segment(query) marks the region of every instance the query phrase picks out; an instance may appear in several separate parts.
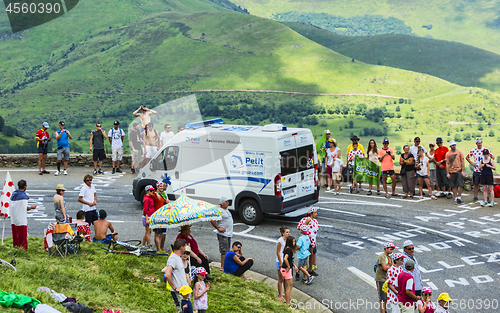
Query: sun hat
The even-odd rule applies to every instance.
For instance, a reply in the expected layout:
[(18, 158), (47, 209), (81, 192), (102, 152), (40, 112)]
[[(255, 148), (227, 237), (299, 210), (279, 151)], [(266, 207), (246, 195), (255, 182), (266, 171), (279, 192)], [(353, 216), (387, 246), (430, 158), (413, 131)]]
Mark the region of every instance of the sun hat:
[(405, 267), (408, 271), (409, 270), (413, 269), (415, 265), (414, 261), (413, 261), (410, 259), (405, 262)]
[(406, 258), (403, 254), (399, 253), (393, 253), (391, 256), (392, 260), (394, 261), (401, 258), (403, 259)]
[(385, 144), (385, 143), (389, 143), (389, 141), (386, 137), (385, 139), (383, 139), (382, 143)]
[(62, 190), (66, 191), (65, 186), (64, 188), (64, 184), (57, 184), (56, 189), (57, 190)]
[(423, 293), (432, 294), (432, 289), (429, 287), (423, 287), (422, 292)]
[(158, 187), (164, 183), (163, 181), (159, 181), (156, 183), (156, 187)]
[(330, 130), (326, 130), (326, 134), (331, 134)]
[(198, 267), (194, 269), (193, 272), (194, 275), (198, 274), (203, 275), (208, 275), (208, 272), (204, 269), (206, 268), (200, 267)]
[(387, 248), (396, 248), (394, 244), (392, 242), (388, 242), (384, 244), (384, 249)]
[(151, 185), (147, 185), (145, 188), (146, 191), (154, 191), (155, 190), (153, 186)]
[(308, 235), (311, 233), (307, 230), (309, 229), (308, 225), (302, 224), (304, 225), (301, 225), (299, 229), (306, 235)]
[(438, 298), (438, 301), (442, 301), (441, 300), (446, 302), (451, 301), (452, 301), (452, 300), (449, 295), (448, 293), (441, 293)]
[(310, 207), (308, 210), (308, 215), (313, 214), (311, 213), (317, 212), (317, 208), (315, 207)]
[(43, 122), (42, 125), (43, 126), (48, 129), (49, 128), (50, 128), (49, 124), (47, 122)]
[(185, 285), (180, 288), (179, 293), (184, 296), (189, 294), (192, 293), (192, 290), (190, 286)]
[(414, 245), (412, 241), (410, 240), (406, 240), (403, 245), (403, 247), (408, 247), (406, 246)]
[(228, 201), (228, 198), (224, 196), (223, 196), (219, 199), (219, 203), (217, 204), (222, 204), (224, 202)]
[(454, 140), (453, 141), (452, 139), (449, 143), (449, 145), (450, 147), (457, 144), (456, 143)]
[(434, 142), (430, 142), (429, 145), (429, 146), (433, 145), (431, 146), (435, 146)]

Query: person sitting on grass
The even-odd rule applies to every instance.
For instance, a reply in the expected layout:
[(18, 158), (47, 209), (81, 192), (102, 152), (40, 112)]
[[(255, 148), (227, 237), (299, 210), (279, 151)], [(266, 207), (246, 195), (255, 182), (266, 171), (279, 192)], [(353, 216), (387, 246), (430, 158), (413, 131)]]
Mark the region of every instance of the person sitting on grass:
[(238, 254), (241, 254), (241, 249), (242, 245), (240, 241), (235, 241), (232, 245), (231, 250), (226, 253), (224, 263), (224, 272), (236, 276), (240, 277), (246, 280), (244, 273), (252, 267), (254, 262), (252, 258), (245, 259), (242, 255), (238, 256)]
[[(105, 220), (107, 216), (107, 214), (105, 210), (100, 210), (99, 213), (99, 218), (98, 220), (94, 222), (94, 229), (95, 235), (93, 239), (93, 242), (102, 243), (110, 243), (112, 239), (113, 240), (117, 241), (117, 234), (114, 229), (111, 223), (111, 222)], [(108, 229), (112, 232), (110, 234), (106, 234)]]
[(181, 304), (182, 312), (185, 313), (193, 313), (193, 308), (192, 304), (190, 300), (190, 296), (192, 292), (192, 290), (190, 286), (185, 285), (180, 288), (179, 292), (182, 296)]

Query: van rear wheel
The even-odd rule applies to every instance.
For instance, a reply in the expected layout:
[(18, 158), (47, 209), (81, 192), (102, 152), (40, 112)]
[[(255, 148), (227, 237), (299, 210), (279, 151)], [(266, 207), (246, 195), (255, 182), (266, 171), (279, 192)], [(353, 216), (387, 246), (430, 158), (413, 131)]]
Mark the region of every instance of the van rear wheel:
[(240, 217), (246, 225), (247, 224), (252, 225), (256, 225), (260, 223), (262, 221), (263, 217), (260, 207), (256, 201), (252, 199), (248, 199), (243, 201), (242, 201), (239, 206), (239, 213)]

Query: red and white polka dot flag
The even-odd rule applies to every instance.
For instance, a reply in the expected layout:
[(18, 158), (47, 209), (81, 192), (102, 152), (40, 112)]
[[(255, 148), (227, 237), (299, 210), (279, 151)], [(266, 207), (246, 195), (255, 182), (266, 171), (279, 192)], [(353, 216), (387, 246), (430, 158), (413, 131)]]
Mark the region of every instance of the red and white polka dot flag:
[(15, 190), (14, 184), (11, 177), (9, 172), (7, 172), (6, 179), (4, 183), (3, 190), (1, 193), (0, 202), (1, 200), (0, 207), (0, 217), (10, 217), (10, 198), (12, 194)]

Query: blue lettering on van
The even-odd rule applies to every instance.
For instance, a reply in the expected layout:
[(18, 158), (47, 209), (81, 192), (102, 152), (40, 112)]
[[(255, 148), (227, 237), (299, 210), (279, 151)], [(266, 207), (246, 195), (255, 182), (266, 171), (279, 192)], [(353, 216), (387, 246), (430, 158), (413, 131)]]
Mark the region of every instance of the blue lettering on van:
[(284, 141), (284, 146), (290, 146), (291, 144), (291, 139), (284, 139), (283, 143)]
[(193, 144), (200, 144), (200, 138), (198, 137), (186, 137), (186, 142), (189, 142)]
[(303, 143), (307, 142), (307, 136), (301, 136), (300, 138), (300, 142)]
[(238, 126), (236, 127), (232, 127), (222, 128), (221, 131), (227, 131), (244, 132), (252, 130), (255, 127), (244, 127)]
[(312, 189), (312, 185), (306, 185), (308, 186), (303, 186), (301, 187), (302, 193), (305, 193), (312, 192), (313, 188)]
[(254, 158), (246, 157), (246, 162), (247, 166), (257, 166), (265, 164), (263, 158), (257, 158), (259, 157)]

